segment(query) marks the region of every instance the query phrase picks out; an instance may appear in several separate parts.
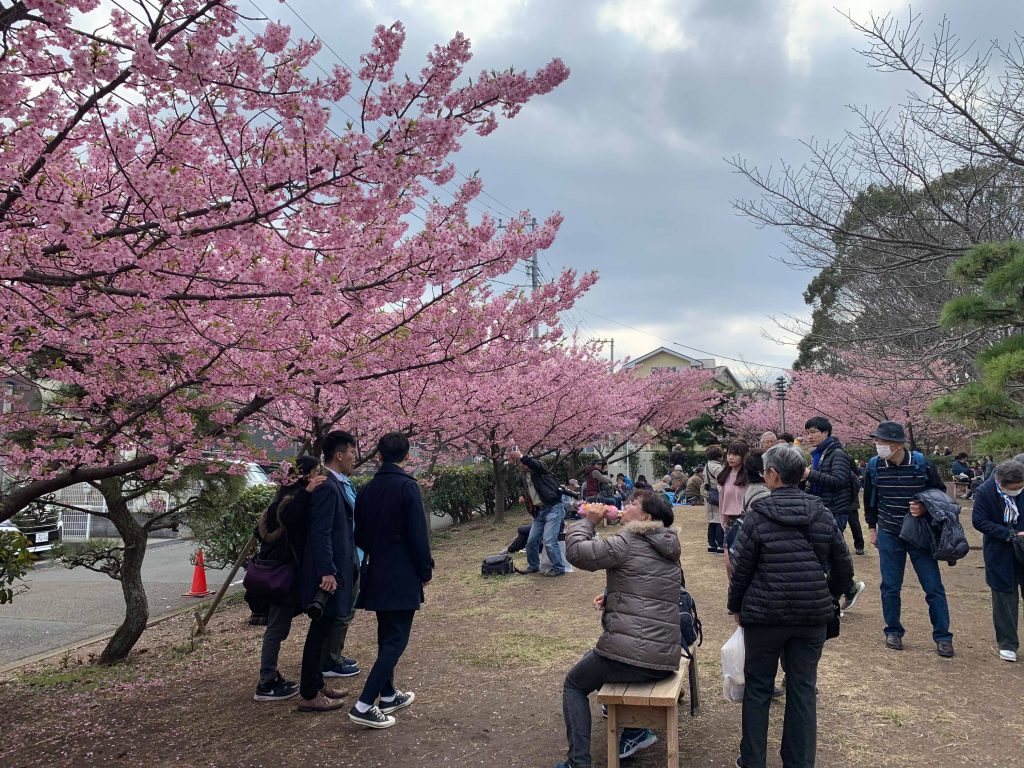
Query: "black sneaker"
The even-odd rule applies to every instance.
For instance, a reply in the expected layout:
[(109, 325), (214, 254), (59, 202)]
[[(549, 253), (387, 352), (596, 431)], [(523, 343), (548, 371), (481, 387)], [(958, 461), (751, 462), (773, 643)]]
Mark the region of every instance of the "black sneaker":
[(275, 679), (267, 683), (261, 683), (257, 685), (256, 692), (253, 698), (256, 701), (270, 701), (287, 700), (297, 695), (299, 691), (299, 687), (296, 683), (285, 680), (279, 676)]
[(656, 735), (650, 729), (625, 729), (622, 734), (619, 743), (619, 756), (621, 760), (632, 756), (642, 749), (645, 749), (656, 743), (657, 739)]
[(395, 697), (390, 701), (386, 701), (382, 698), (379, 702), (378, 708), (383, 715), (388, 715), (400, 709), (410, 706), (415, 701), (415, 695), (412, 691), (406, 692), (396, 691)]
[(369, 728), (380, 729), (388, 728), (396, 724), (397, 720), (392, 716), (383, 714), (377, 706), (373, 706), (366, 712), (359, 712), (354, 705), (348, 715), (351, 721)]
[(852, 591), (843, 597), (843, 603), (840, 608), (844, 612), (852, 609), (856, 603), (859, 597), (865, 591), (865, 582), (859, 581), (854, 584)]

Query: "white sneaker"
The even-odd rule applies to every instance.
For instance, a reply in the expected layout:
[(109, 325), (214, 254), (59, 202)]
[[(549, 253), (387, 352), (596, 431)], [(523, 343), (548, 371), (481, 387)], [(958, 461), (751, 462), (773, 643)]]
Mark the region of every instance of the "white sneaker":
[(1017, 662), (1017, 656), (1016, 652), (1008, 650), (1000, 650), (999, 655), (1002, 660), (1010, 662)]

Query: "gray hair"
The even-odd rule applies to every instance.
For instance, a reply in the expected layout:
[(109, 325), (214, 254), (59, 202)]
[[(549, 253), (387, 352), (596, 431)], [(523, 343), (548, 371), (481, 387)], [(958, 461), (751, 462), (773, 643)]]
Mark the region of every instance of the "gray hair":
[(802, 451), (796, 446), (784, 442), (776, 445), (766, 451), (763, 455), (762, 459), (765, 470), (770, 468), (776, 471), (783, 485), (790, 486), (798, 484), (803, 478), (803, 474), (807, 465), (806, 459)]
[(996, 482), (1001, 486), (1008, 484), (1024, 483), (1024, 464), (1016, 458), (1004, 461), (997, 465), (994, 471)]
[(1024, 453), (1020, 453), (1020, 454), (1015, 455), (1012, 460), (1016, 462), (1024, 464)]
[(760, 437), (760, 441), (763, 445), (766, 439), (776, 440), (777, 442), (778, 438), (774, 432), (769, 431), (765, 431)]

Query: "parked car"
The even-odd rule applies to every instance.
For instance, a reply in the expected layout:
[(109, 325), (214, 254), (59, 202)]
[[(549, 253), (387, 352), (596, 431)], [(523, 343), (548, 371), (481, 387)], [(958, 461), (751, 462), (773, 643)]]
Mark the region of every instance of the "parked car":
[(49, 551), (63, 538), (63, 525), (59, 513), (46, 506), (29, 511), (22, 511), (0, 525), (0, 531), (15, 531), (20, 533), (28, 540), (29, 544), (27, 548), (30, 553), (37, 554)]

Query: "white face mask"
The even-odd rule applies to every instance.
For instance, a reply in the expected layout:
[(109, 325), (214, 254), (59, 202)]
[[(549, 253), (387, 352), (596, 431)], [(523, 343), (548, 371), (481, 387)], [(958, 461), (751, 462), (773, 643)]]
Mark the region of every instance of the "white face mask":
[(893, 450), (886, 444), (880, 444), (876, 444), (876, 452), (879, 457), (884, 460), (892, 456)]
[(1020, 488), (1015, 490), (1010, 490), (999, 487), (1003, 494), (1010, 497), (1015, 497), (1019, 495), (1024, 489), (1024, 488)]

